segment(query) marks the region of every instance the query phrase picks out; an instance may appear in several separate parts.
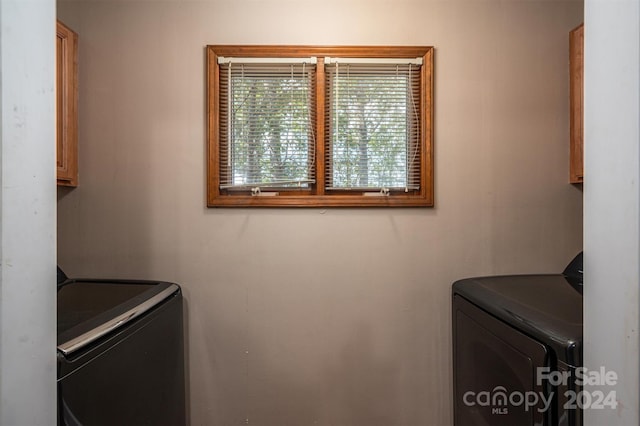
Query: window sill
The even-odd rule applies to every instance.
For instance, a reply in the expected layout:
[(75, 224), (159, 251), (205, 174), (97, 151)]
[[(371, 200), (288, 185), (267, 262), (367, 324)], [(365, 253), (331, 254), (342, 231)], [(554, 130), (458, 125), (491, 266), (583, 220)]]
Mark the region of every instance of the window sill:
[(219, 196), (212, 199), (208, 200), (208, 207), (304, 207), (400, 207), (433, 207), (433, 200), (425, 195), (398, 195), (382, 196), (340, 195), (308, 196), (282, 195), (265, 197), (257, 196), (252, 196), (235, 195), (231, 196)]

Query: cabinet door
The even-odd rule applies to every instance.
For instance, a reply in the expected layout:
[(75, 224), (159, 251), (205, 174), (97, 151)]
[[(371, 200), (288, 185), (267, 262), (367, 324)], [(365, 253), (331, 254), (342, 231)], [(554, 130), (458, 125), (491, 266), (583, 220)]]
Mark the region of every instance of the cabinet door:
[(57, 128), (56, 139), (57, 174), (57, 185), (77, 187), (78, 174), (77, 135), (78, 128), (77, 119), (77, 61), (78, 35), (58, 20), (57, 25), (56, 54), (57, 59), (56, 66), (56, 124)]
[(584, 27), (582, 23), (580, 26), (570, 32), (570, 183), (583, 183), (583, 86), (583, 64), (584, 60), (583, 51), (584, 40), (583, 33)]

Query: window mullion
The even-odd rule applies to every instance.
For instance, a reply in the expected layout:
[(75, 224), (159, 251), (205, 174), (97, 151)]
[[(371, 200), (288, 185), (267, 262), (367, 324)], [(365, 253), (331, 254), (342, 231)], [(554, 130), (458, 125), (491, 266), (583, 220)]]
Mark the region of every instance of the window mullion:
[(315, 127), (316, 131), (315, 144), (315, 160), (316, 182), (315, 190), (317, 195), (325, 195), (325, 144), (326, 140), (325, 135), (326, 131), (325, 124), (325, 104), (327, 101), (326, 97), (325, 76), (324, 58), (318, 58), (315, 77), (316, 87), (316, 108)]

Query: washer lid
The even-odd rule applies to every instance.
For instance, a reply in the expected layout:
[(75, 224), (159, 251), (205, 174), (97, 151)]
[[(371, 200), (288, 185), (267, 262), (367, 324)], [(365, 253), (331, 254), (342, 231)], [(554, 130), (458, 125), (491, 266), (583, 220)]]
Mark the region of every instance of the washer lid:
[(58, 289), (57, 296), (57, 338), (58, 350), (66, 356), (88, 345), (103, 336), (127, 324), (180, 291), (179, 286), (173, 283), (152, 281), (94, 280), (73, 280)]
[(482, 309), (552, 348), (559, 360), (573, 366), (582, 365), (583, 318), (582, 296), (562, 275), (523, 275), (470, 278), (457, 281), (453, 285), (453, 293), (462, 296)]

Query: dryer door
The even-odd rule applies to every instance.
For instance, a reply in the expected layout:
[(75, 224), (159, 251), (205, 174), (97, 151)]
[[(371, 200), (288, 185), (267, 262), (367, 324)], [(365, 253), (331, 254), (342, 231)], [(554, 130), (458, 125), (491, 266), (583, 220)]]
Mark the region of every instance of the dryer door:
[(470, 303), (457, 294), (453, 296), (454, 379), (454, 423), (458, 426), (515, 426), (544, 425), (553, 414), (553, 402), (545, 403), (547, 397), (542, 384), (537, 383), (537, 368), (547, 366), (549, 362), (547, 348), (542, 344), (523, 334)]

